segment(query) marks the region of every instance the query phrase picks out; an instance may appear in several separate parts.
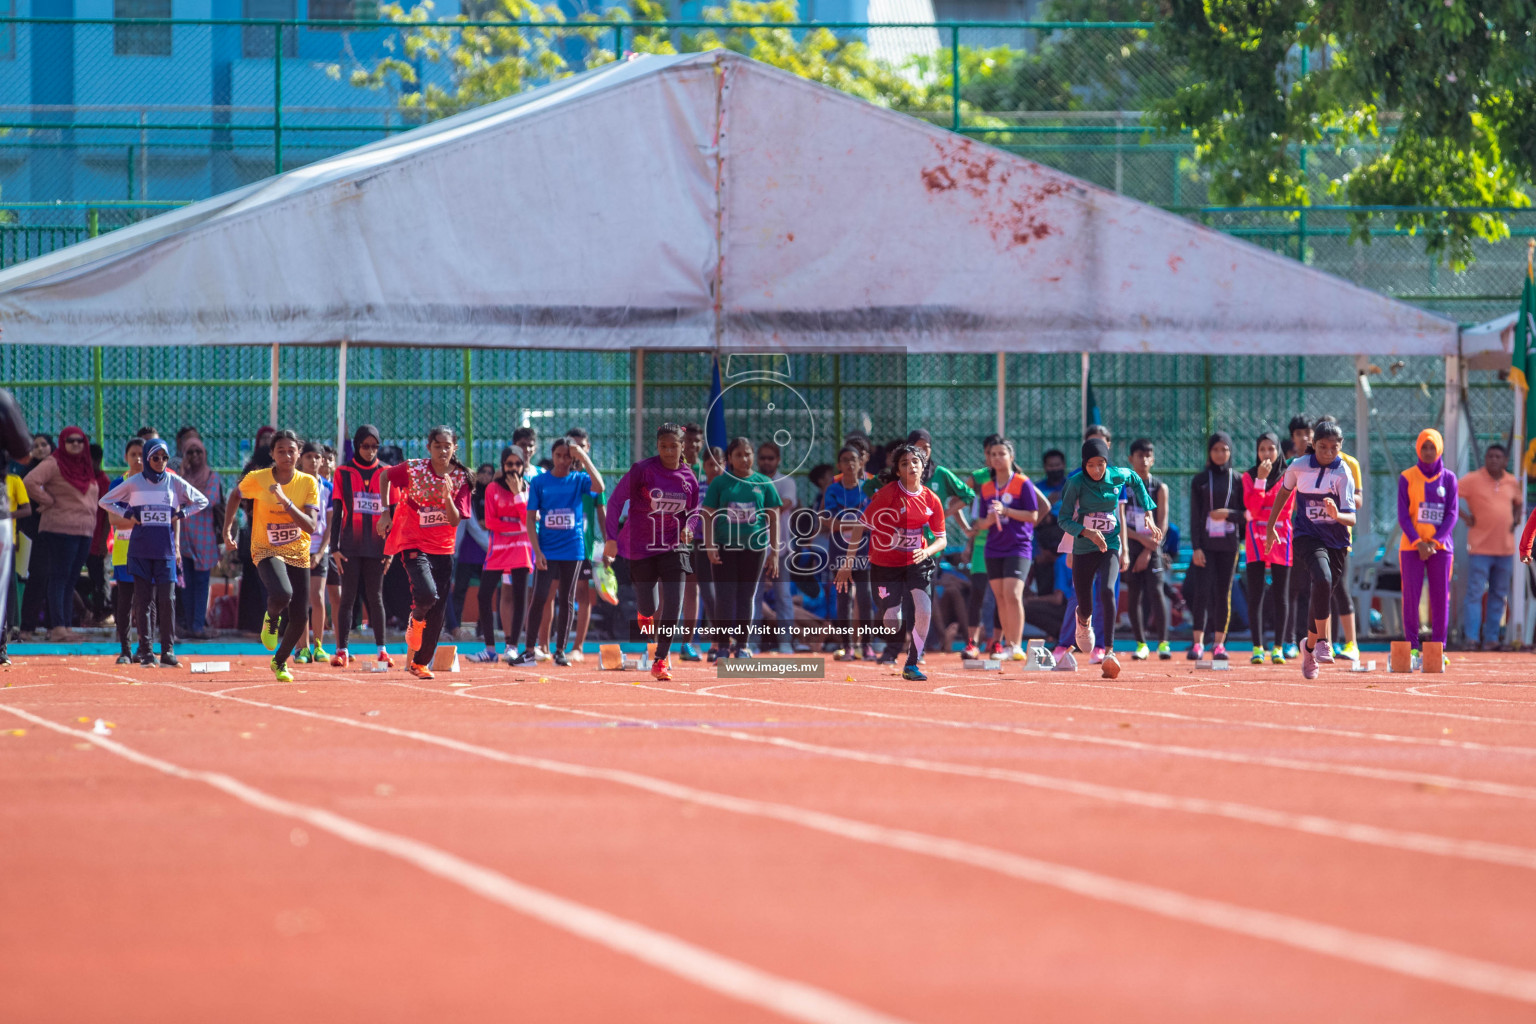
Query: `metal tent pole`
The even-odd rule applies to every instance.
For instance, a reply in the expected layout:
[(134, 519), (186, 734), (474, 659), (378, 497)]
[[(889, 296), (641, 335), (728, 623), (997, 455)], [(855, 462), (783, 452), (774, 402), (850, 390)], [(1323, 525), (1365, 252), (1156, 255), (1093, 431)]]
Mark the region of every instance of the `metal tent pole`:
[(268, 421), (274, 428), (278, 427), (279, 380), (279, 347), (278, 343), (272, 343), (270, 350), (270, 372)]
[(997, 352), (996, 359), (996, 430), (999, 435), (1006, 435), (1006, 352)]
[(337, 371), (338, 389), (336, 415), (336, 448), (339, 454), (345, 450), (346, 436), (346, 413), (348, 370), (348, 339), (342, 339), (339, 346)]

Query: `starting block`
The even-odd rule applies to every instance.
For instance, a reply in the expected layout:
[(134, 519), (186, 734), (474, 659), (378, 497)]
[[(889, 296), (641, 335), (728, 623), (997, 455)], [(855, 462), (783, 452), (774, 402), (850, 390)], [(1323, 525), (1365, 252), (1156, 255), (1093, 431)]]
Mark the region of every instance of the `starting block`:
[(1069, 650), (1056, 662), (1052, 671), (1061, 672), (1074, 672), (1078, 671), (1078, 666), (1074, 653)]
[(1036, 639), (1030, 641), (1026, 648), (1026, 657), (1022, 668), (1023, 672), (1046, 671), (1054, 671), (1057, 667), (1057, 663), (1049, 648), (1040, 640)]
[(1362, 659), (1356, 661), (1352, 666), (1350, 671), (1356, 673), (1367, 673), (1376, 671), (1377, 665), (1375, 660), (1366, 661)]
[(974, 659), (967, 659), (962, 661), (963, 669), (972, 670), (997, 671), (1001, 669), (1001, 661), (993, 659), (978, 660)]
[(442, 672), (457, 673), (461, 670), (456, 646), (440, 647), (435, 650), (432, 666), (434, 672)]
[(369, 671), (373, 673), (384, 673), (388, 672), (390, 667), (388, 662), (378, 660), (369, 661)]
[(190, 664), (190, 671), (195, 674), (218, 673), (231, 672), (231, 662), (225, 662), (198, 662)]
[(1437, 642), (1427, 642), (1422, 643), (1421, 671), (1427, 674), (1443, 674), (1445, 670), (1444, 644)]
[(1411, 645), (1407, 640), (1391, 642), (1389, 661), (1389, 673), (1412, 673), (1412, 650)]
[(1213, 660), (1209, 661), (1202, 660), (1195, 662), (1195, 668), (1199, 670), (1230, 671), (1232, 667), (1230, 660)]
[(625, 659), (620, 644), (602, 644), (599, 648), (599, 665), (602, 670), (616, 671), (624, 668)]

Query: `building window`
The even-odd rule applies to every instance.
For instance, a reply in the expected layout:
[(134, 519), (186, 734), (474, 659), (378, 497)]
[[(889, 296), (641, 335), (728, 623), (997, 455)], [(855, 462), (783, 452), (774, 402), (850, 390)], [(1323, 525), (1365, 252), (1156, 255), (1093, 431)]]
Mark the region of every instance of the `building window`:
[(313, 21), (372, 21), (378, 19), (378, 0), (309, 0), (309, 19)]
[[(172, 51), (172, 25), (114, 25), (114, 54), (120, 56), (170, 56)], [(172, 0), (114, 0), (113, 15), (115, 19), (141, 19), (152, 18), (167, 19), (172, 16)]]
[[(272, 26), (245, 26), (242, 31), (242, 55), (247, 58), (273, 58), (275, 54), (276, 29)], [(296, 18), (296, 0), (244, 0), (242, 18), (254, 20), (292, 20)], [(283, 45), (282, 53), (284, 57), (296, 57), (298, 52), (296, 27), (284, 27), (282, 31)]]

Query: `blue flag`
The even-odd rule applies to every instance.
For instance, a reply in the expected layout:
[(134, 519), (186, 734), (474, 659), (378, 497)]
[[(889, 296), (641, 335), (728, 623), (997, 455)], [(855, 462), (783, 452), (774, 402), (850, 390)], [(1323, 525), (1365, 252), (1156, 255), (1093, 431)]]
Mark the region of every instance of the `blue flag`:
[(714, 356), (709, 408), (705, 426), (706, 442), (709, 447), (719, 447), (723, 452), (729, 440), (726, 426), (719, 358), (718, 353)]

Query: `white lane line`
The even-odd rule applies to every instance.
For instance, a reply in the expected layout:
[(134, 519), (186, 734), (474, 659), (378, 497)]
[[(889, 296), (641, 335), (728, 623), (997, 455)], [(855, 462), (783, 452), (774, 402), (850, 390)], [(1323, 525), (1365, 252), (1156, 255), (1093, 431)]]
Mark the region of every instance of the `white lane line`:
[[(1350, 710), (1380, 714), (1416, 716), (1434, 718), (1445, 718), (1489, 724), (1536, 726), (1536, 721), (1501, 718), (1418, 708), (1388, 708), (1316, 702), (1286, 701), (1273, 698), (1250, 697), (1222, 694), (1193, 692), (1202, 687), (1238, 685), (1243, 686), (1280, 685), (1284, 684), (1241, 683), (1237, 684), (1199, 683), (1178, 687), (1172, 692), (1178, 695), (1206, 699), (1254, 702), (1279, 706), (1325, 709)], [(1098, 684), (1072, 683), (1054, 685), (1072, 685), (1143, 693), (1147, 691), (1127, 687), (1114, 687)], [(1379, 692), (1397, 692), (1383, 690)]]
[(607, 721), (621, 720), (651, 727), (758, 744), (870, 764), (1011, 783), (1144, 808), (1214, 816), (1242, 822), (1393, 849), (1536, 870), (1536, 849), (1372, 826), (1314, 815), (1295, 814), (1236, 802), (1175, 796), (1170, 794), (1112, 786), (1030, 772), (936, 761), (808, 742), (726, 728), (680, 725), (626, 715), (613, 715), (568, 707), (520, 701), (458, 691), (451, 693), (406, 683), (387, 683), (392, 686), (442, 696), (460, 696), (507, 706), (572, 714)]
[[(624, 770), (600, 768), (511, 753), (428, 733), (360, 722), (307, 710), (234, 697), (224, 699), (418, 741), (499, 762), (577, 778), (606, 781), (653, 794), (745, 816), (778, 821), (849, 840), (967, 865), (1108, 903), (1137, 909), (1184, 923), (1196, 924), (1455, 987), (1536, 1004), (1536, 972), (1288, 915), (1246, 907), (1028, 857), (966, 841), (888, 827), (790, 805), (722, 794)], [(101, 738), (58, 726), (2, 704), (0, 708), (97, 743)], [(224, 777), (198, 772), (200, 778)], [(322, 816), (328, 812), (304, 808)]]
[[(1482, 780), (1470, 780), (1444, 775), (1261, 755), (1249, 755), (1226, 751), (1169, 744), (1147, 743), (1115, 737), (1098, 736), (981, 722), (971, 722), (838, 707), (778, 701), (712, 692), (725, 687), (751, 684), (726, 683), (693, 691), (723, 699), (940, 726), (944, 727), (999, 732), (1072, 743), (1080, 743), (1252, 766), (1337, 775), (1462, 790), (1513, 799), (1536, 800), (1536, 788)], [(869, 684), (840, 684), (834, 685), (912, 693), (910, 689)], [(644, 687), (671, 692), (660, 687)], [(817, 681), (817, 685), (827, 685), (826, 681)]]
[(11, 690), (16, 690), (43, 687), (53, 686), (53, 683), (35, 683), (29, 684), (14, 685), (8, 684), (0, 689)]
[[(1320, 735), (1394, 743), (1484, 752), (1536, 755), (1536, 748), (1498, 745), (1433, 737), (1420, 737), (1317, 726), (1187, 715), (1172, 712), (1027, 700), (957, 692), (961, 689), (976, 686), (998, 686), (1004, 684), (961, 682), (936, 688), (930, 692), (961, 698), (1010, 703), (1035, 707), (1100, 712), (1113, 715), (1136, 715), (1188, 722)], [(929, 674), (951, 678), (962, 678), (958, 674), (933, 670)]]
[[(491, 901), (726, 996), (794, 1020), (832, 1024), (901, 1024), (900, 1019), (861, 1005), (821, 989), (762, 970), (646, 926), (522, 883), (505, 875), (418, 840), (376, 828), (323, 809), (277, 797), (225, 774), (185, 768), (86, 731), (73, 729), (15, 707), (0, 705), (1, 709), (21, 719), (92, 744), (133, 763), (179, 779), (206, 784), (254, 808), (300, 821), (352, 844), (396, 858)], [(1518, 978), (1503, 981), (1520, 991)]]
[(1477, 683), (1425, 683), (1409, 687), (1400, 692), (1417, 696), (1456, 700), (1466, 700), (1497, 703), (1531, 707), (1536, 707), (1536, 702), (1483, 697), (1466, 694), (1429, 693), (1425, 691), (1435, 687), (1453, 685), (1481, 685)]

